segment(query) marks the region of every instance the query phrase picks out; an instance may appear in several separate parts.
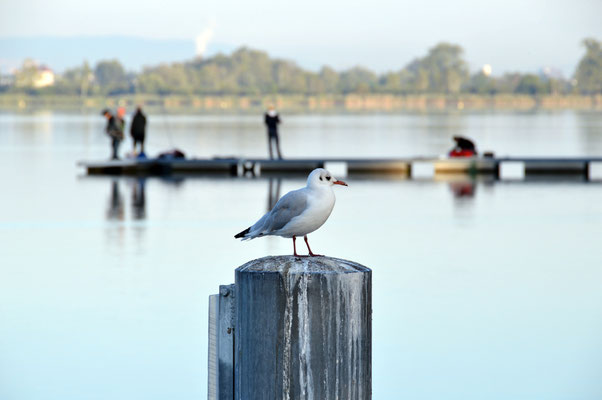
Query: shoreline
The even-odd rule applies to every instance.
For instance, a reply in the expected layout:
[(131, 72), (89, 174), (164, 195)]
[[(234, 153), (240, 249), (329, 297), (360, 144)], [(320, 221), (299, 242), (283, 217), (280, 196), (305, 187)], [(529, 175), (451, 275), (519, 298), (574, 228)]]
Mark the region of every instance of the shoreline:
[(71, 96), (47, 95), (1, 94), (0, 99), (0, 111), (35, 111), (42, 110), (65, 111), (96, 111), (106, 107), (111, 108), (121, 106), (132, 108), (139, 104), (149, 110), (159, 110), (166, 113), (193, 113), (209, 114), (222, 113), (226, 114), (243, 113), (255, 114), (264, 111), (269, 104), (274, 104), (280, 111), (292, 113), (301, 112), (330, 113), (355, 113), (374, 112), (393, 113), (398, 112), (505, 111), (558, 110), (578, 110), (589, 111), (602, 110), (602, 95), (583, 96), (579, 95), (551, 95), (537, 96), (505, 94), (488, 96), (467, 94), (453, 95), (398, 95), (376, 94), (322, 95), (317, 96), (293, 95), (221, 96), (175, 96), (133, 95), (102, 97), (98, 96), (83, 97)]

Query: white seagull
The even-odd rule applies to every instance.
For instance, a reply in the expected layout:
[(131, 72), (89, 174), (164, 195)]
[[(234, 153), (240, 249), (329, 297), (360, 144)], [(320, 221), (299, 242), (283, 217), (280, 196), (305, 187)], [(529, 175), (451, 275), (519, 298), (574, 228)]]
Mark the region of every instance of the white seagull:
[(294, 256), (299, 256), (296, 251), (296, 240), (297, 236), (303, 236), (309, 252), (309, 256), (318, 256), (312, 252), (308, 242), (307, 235), (321, 227), (331, 214), (335, 203), (335, 196), (332, 189), (333, 185), (339, 185), (348, 186), (345, 182), (335, 179), (330, 172), (321, 168), (314, 170), (309, 174), (306, 187), (292, 191), (283, 196), (276, 204), (273, 209), (260, 218), (255, 224), (234, 236), (243, 240), (248, 240), (264, 236), (273, 235), (293, 239)]

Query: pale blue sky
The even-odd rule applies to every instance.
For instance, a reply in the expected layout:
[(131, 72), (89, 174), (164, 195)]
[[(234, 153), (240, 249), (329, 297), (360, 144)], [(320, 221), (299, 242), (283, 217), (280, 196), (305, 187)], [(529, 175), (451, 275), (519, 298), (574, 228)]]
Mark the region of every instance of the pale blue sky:
[(245, 45), (268, 51), (271, 55), (291, 59), (303, 66), (315, 69), (324, 64), (340, 69), (361, 64), (380, 72), (400, 68), (439, 41), (458, 43), (464, 47), (471, 69), (475, 70), (485, 63), (492, 63), (494, 74), (513, 70), (534, 71), (544, 66), (556, 67), (569, 76), (583, 51), (579, 41), (588, 36), (602, 39), (602, 0), (503, 0), (479, 1), (475, 0), (365, 1), (343, 0), (330, 1), (308, 0), (301, 1), (265, 0), (246, 1), (218, 0), (211, 1), (159, 0), (130, 1), (116, 0), (83, 1), (79, 0), (26, 0), (22, 1), (0, 0), (0, 37), (31, 36), (128, 35), (149, 38), (164, 38), (193, 39), (209, 26), (213, 27), (212, 41), (233, 46)]

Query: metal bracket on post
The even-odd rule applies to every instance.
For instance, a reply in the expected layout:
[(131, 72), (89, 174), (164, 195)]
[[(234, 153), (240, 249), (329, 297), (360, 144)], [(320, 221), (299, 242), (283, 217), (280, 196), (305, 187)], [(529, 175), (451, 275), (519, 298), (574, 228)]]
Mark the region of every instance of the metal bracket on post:
[(229, 285), (220, 285), (219, 294), (209, 296), (209, 321), (208, 376), (208, 400), (232, 400), (234, 396), (234, 333), (236, 316), (235, 307), (235, 284)]

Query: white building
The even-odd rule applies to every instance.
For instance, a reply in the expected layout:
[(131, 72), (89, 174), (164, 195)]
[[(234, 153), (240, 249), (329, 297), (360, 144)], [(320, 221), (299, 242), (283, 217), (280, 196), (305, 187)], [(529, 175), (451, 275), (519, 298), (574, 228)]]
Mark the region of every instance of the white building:
[(39, 88), (46, 87), (54, 85), (55, 81), (55, 76), (52, 70), (46, 66), (42, 66), (38, 68), (37, 76), (34, 77), (33, 84), (34, 87)]

